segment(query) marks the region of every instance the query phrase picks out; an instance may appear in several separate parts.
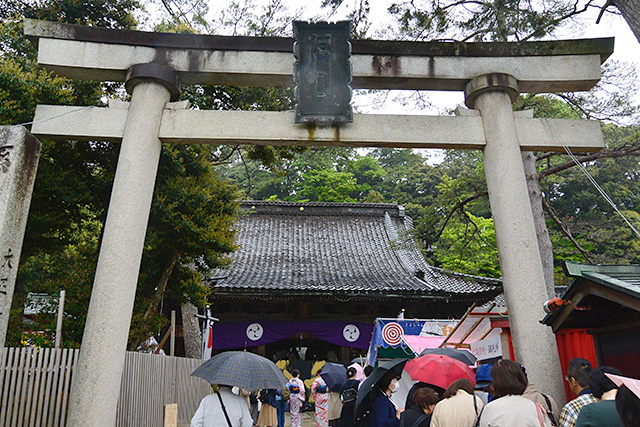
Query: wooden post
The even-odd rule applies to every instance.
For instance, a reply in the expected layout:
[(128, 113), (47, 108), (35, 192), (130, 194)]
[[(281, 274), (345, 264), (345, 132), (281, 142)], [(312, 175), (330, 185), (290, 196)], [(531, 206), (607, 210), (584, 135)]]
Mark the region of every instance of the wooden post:
[(176, 318), (176, 314), (175, 310), (171, 310), (171, 325), (170, 346), (170, 356), (175, 356), (175, 337), (176, 333), (175, 330)]
[(173, 403), (171, 404), (166, 404), (164, 407), (164, 427), (177, 427), (178, 423), (178, 403)]
[(61, 348), (62, 342), (62, 327), (64, 307), (65, 295), (65, 291), (61, 289), (60, 293), (58, 311), (56, 327), (55, 344), (55, 348)]

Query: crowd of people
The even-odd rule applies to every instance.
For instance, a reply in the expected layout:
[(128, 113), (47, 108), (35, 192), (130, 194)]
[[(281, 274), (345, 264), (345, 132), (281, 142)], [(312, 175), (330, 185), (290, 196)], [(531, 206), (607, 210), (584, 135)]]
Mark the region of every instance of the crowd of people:
[[(445, 391), (430, 384), (416, 383), (409, 392), (404, 408), (398, 407), (390, 398), (397, 388), (398, 378), (395, 374), (384, 377), (373, 387), (378, 391), (371, 396), (372, 407), (370, 419), (365, 424), (370, 427), (549, 427), (640, 427), (640, 381), (620, 376), (620, 372), (613, 367), (603, 366), (594, 369), (588, 360), (577, 358), (570, 361), (565, 379), (576, 397), (560, 409), (552, 397), (544, 394), (528, 381), (525, 369), (522, 365), (509, 360), (500, 360), (492, 365), (480, 365), (476, 372), (476, 385), (466, 378), (453, 381)], [(359, 419), (355, 421), (348, 426), (357, 426)]]
[[(390, 398), (398, 389), (400, 379), (396, 372), (388, 372), (363, 392), (354, 367), (347, 368), (347, 379), (338, 391), (332, 391), (320, 375), (310, 387), (311, 397), (315, 404), (315, 427), (551, 427), (640, 427), (640, 381), (624, 377), (613, 367), (601, 366), (594, 369), (588, 360), (577, 358), (570, 361), (565, 378), (569, 387), (577, 397), (569, 402), (560, 409), (552, 397), (544, 394), (528, 381), (525, 368), (512, 360), (500, 360), (493, 364), (480, 365), (476, 370), (476, 383), (464, 378), (454, 381), (445, 389), (429, 384), (417, 382), (409, 391), (404, 407), (400, 407)], [(299, 371), (294, 369), (285, 390), (263, 390), (256, 394), (240, 391), (239, 395), (233, 393), (229, 387), (221, 386), (219, 392), (205, 397), (192, 420), (191, 426), (284, 427), (285, 411), (288, 405), (292, 427), (301, 427), (301, 411), (306, 398), (306, 390)], [(368, 365), (363, 372), (368, 376), (374, 369)], [(218, 420), (212, 424), (207, 424), (206, 419)], [(366, 404), (366, 412), (357, 406)], [(263, 404), (258, 414), (258, 400)]]

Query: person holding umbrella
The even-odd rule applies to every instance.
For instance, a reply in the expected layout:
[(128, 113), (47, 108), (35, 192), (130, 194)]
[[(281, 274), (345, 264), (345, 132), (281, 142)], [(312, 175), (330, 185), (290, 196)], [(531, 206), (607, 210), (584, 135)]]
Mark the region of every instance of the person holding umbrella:
[(340, 398), (340, 390), (342, 385), (346, 380), (346, 369), (344, 365), (330, 362), (326, 362), (322, 368), (320, 375), (327, 385), (329, 389), (329, 393), (328, 410), (327, 414), (330, 427), (338, 427), (342, 406)]
[(277, 405), (276, 396), (276, 389), (264, 389), (260, 391), (258, 398), (262, 404), (256, 425), (260, 427), (275, 427), (278, 423)]
[(453, 382), (447, 389), (443, 396), (443, 400), (436, 405), (432, 415), (431, 423), (431, 427), (468, 427), (474, 425), (483, 406), (484, 406), (480, 398), (475, 396), (473, 383), (464, 377)]
[(253, 421), (247, 404), (244, 398), (233, 393), (230, 386), (224, 385), (219, 385), (219, 390), (215, 393), (204, 397), (191, 421), (191, 427), (217, 427), (226, 424), (230, 427), (252, 427)]
[(400, 423), (400, 416), (405, 408), (397, 408), (390, 398), (393, 392), (397, 391), (399, 377), (393, 372), (383, 377), (377, 384), (372, 392), (372, 408), (373, 418), (371, 427), (398, 427)]
[(372, 427), (384, 427), (384, 418), (381, 424), (377, 424), (374, 405), (377, 400), (380, 408), (384, 408), (385, 404), (391, 405), (391, 408), (387, 406), (390, 412), (393, 407), (393, 417), (389, 417), (386, 421), (393, 423), (394, 417), (397, 427), (399, 423), (397, 409), (389, 397), (393, 392), (390, 388), (392, 380), (396, 380), (393, 386), (393, 390), (396, 390), (397, 384), (397, 379), (401, 377), (403, 369), (409, 359), (394, 359), (379, 367), (374, 369), (371, 373), (360, 386), (358, 393), (357, 404), (355, 413), (356, 419), (356, 425), (369, 425)]
[[(246, 401), (240, 396), (233, 394), (230, 389), (233, 386), (252, 391), (267, 388), (282, 389), (288, 381), (281, 369), (273, 362), (259, 355), (245, 351), (228, 351), (219, 354), (209, 359), (193, 372), (191, 376), (203, 378), (211, 384), (220, 385), (220, 391), (204, 398), (192, 420), (191, 427), (219, 427), (223, 426), (234, 427), (250, 427), (253, 423)], [(272, 424), (262, 424), (275, 426), (276, 422)]]

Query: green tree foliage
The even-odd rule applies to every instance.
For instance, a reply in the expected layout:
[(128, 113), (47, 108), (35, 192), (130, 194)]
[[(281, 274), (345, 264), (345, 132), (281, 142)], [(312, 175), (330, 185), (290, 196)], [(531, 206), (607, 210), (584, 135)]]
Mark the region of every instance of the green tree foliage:
[[(55, 141), (43, 141), (42, 148), (21, 258), (21, 263), (13, 301), (7, 344), (18, 345), (22, 328), (22, 314), (27, 292), (42, 292), (57, 293), (51, 286), (53, 280), (63, 272), (65, 267), (77, 264), (78, 273), (84, 278), (87, 257), (91, 258), (95, 245), (91, 242), (78, 241), (90, 232), (100, 234), (100, 228), (94, 228), (96, 218), (102, 221), (118, 148), (108, 143), (83, 143)], [(0, 122), (4, 125), (27, 123), (32, 119), (36, 104), (103, 105), (101, 98), (108, 90), (94, 83), (72, 81), (52, 75), (37, 65), (35, 50), (22, 34), (22, 15), (37, 16), (33, 4), (8, 1), (0, 26)], [(68, 301), (73, 318), (82, 320), (84, 316), (73, 312), (74, 306), (86, 309), (86, 302), (82, 300), (81, 283), (90, 289), (91, 283), (85, 279), (69, 284)], [(124, 10), (114, 11), (101, 9), (100, 15), (115, 25), (123, 16)], [(41, 268), (41, 276), (28, 273), (30, 262), (38, 265), (44, 262), (60, 266), (60, 271), (50, 268)], [(59, 17), (50, 9), (49, 20)], [(56, 6), (51, 2), (48, 6)]]
[(465, 213), (466, 221), (451, 220), (438, 240), (434, 253), (442, 268), (453, 271), (463, 272), (467, 274), (489, 277), (500, 277), (500, 270), (498, 264), (498, 256), (495, 238), (495, 233), (492, 218), (477, 217), (470, 213)]
[[(27, 292), (42, 292), (55, 296), (61, 288), (66, 290), (65, 346), (77, 346), (80, 342), (94, 274), (102, 227), (106, 213), (118, 152), (118, 145), (99, 142), (43, 141), (41, 156), (22, 255), (8, 344), (18, 345), (22, 329), (22, 311)], [(131, 332), (131, 348), (157, 330), (165, 320), (158, 309), (165, 298), (180, 302), (188, 300), (202, 305), (209, 295), (209, 290), (203, 284), (202, 277), (208, 269), (226, 265), (228, 254), (235, 250), (233, 220), (236, 209), (236, 194), (234, 188), (220, 179), (211, 165), (220, 153), (217, 147), (205, 146), (163, 146), (145, 246)], [(95, 105), (103, 106), (103, 99), (121, 93), (117, 85), (71, 81), (48, 73), (35, 63), (35, 50), (22, 34), (21, 15), (116, 28), (130, 28), (136, 23), (132, 16), (138, 2), (115, 0), (114, 1), (13, 3), (15, 13), (2, 20), (0, 31), (2, 50), (0, 54), (0, 119), (2, 124), (26, 123), (30, 120), (37, 104)], [(252, 91), (219, 91), (218, 96), (229, 104), (249, 104)], [(34, 327), (51, 332), (54, 315), (42, 314)], [(276, 102), (254, 98), (253, 105)]]
[(413, 40), (452, 39), (463, 41), (521, 41), (541, 38), (551, 33), (565, 23), (567, 19), (587, 11), (593, 3), (591, 0), (574, 2), (560, 1), (538, 2), (526, 2), (517, 0), (461, 1), (441, 1), (424, 0), (392, 3), (388, 11), (397, 18), (401, 34)]

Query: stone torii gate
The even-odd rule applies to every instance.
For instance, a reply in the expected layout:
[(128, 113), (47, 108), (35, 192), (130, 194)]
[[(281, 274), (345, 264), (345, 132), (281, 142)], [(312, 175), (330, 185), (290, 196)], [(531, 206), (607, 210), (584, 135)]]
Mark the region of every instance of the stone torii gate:
[(588, 91), (600, 78), (600, 65), (613, 51), (613, 39), (517, 43), (423, 43), (352, 40), (353, 88), (465, 91), (467, 110), (455, 117), (384, 115), (354, 115), (353, 123), (322, 127), (294, 124), (294, 112), (192, 111), (183, 103), (176, 103), (181, 83), (247, 86), (293, 86), (293, 39), (207, 36), (118, 31), (30, 20), (25, 20), (25, 33), (38, 41), (38, 62), (57, 73), (74, 79), (124, 81), (131, 103), (114, 103), (108, 108), (86, 108), (39, 105), (32, 130), (38, 137), (83, 140), (106, 140), (122, 142), (78, 365), (71, 394), (69, 426), (113, 425), (145, 233), (162, 143), (259, 144), (284, 145), (337, 145), (363, 147), (457, 148), (483, 150), (488, 188), (515, 350), (518, 360), (526, 366), (530, 381), (560, 399), (564, 394), (555, 338), (550, 329), (540, 324), (547, 295), (520, 150), (564, 151), (563, 145), (576, 152), (596, 151), (604, 147), (598, 121), (533, 119), (531, 112), (514, 113), (511, 104), (520, 92)]

